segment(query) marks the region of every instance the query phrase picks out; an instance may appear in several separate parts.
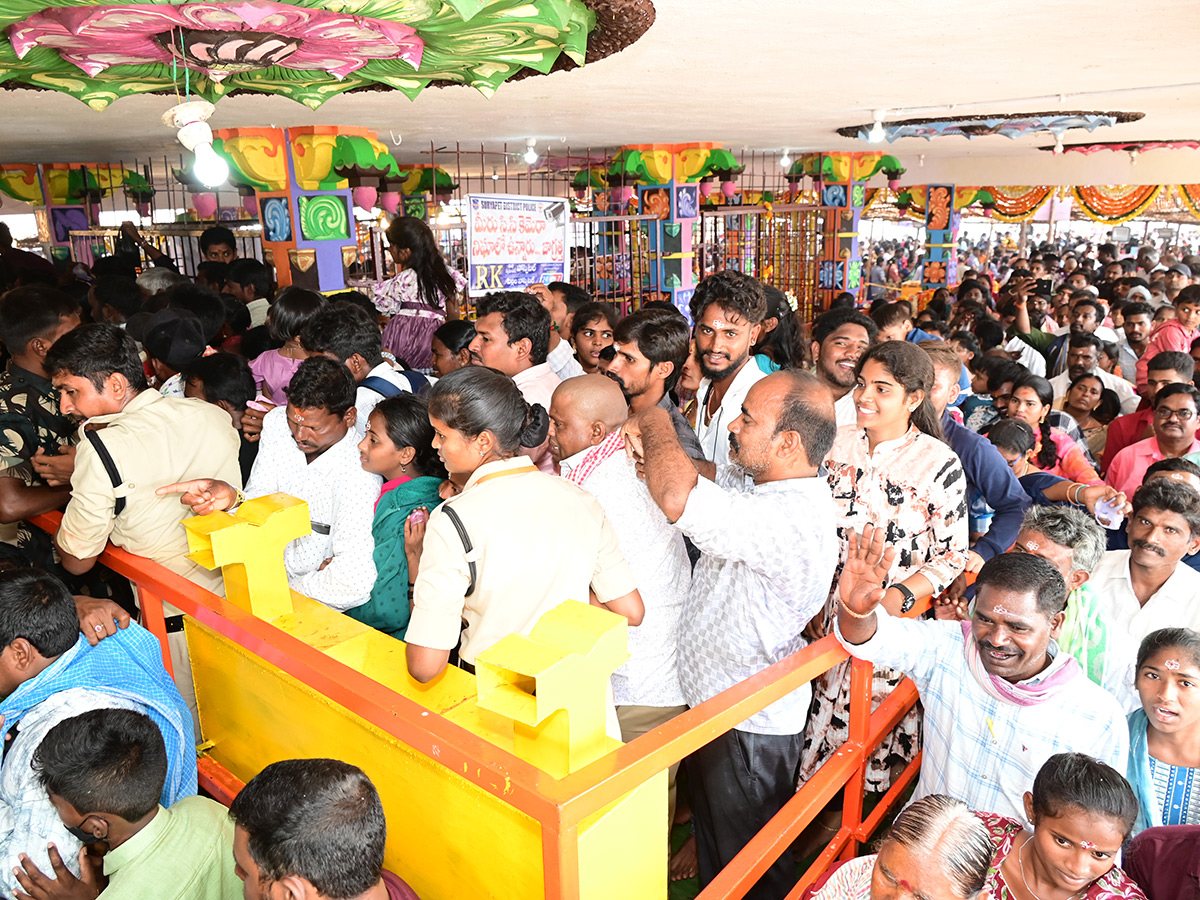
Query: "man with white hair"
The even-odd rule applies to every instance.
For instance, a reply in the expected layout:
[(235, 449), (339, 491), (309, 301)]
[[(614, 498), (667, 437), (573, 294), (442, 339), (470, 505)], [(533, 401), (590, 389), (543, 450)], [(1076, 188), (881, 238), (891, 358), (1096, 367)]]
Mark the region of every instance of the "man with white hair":
[(176, 284), (187, 279), (168, 267), (154, 266), (136, 278), (138, 286), (148, 296), (153, 296), (164, 292)]

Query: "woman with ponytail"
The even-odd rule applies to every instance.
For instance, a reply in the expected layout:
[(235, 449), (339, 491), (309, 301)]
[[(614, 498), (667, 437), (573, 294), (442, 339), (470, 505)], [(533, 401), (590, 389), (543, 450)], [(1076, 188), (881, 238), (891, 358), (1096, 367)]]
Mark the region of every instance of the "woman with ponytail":
[(540, 472), (520, 448), (538, 447), (546, 440), (549, 422), (545, 408), (527, 404), (512, 379), (493, 369), (474, 365), (450, 372), (429, 391), (429, 419), (434, 431), (433, 446), (455, 482), (464, 485), (460, 493), (437, 508), (429, 518), (414, 586), (412, 615), (406, 631), (408, 672), (422, 683), (439, 676), (457, 647), (461, 666), (473, 671), (476, 655), (511, 633), (527, 634), (545, 613), (567, 600), (589, 601), (625, 616), (633, 626), (641, 623), (643, 604), (614, 532), (595, 498), (569, 481)]
[(1049, 419), (1054, 398), (1052, 385), (1046, 379), (1033, 375), (1026, 375), (1015, 382), (1007, 410), (1007, 417), (1024, 419), (1033, 429), (1037, 439), (1030, 464), (1032, 468), (1088, 485), (1101, 485), (1102, 480), (1089, 460), (1083, 447), (1059, 428), (1051, 425)]
[[(911, 615), (916, 603), (939, 595), (966, 568), (968, 532), (964, 473), (959, 459), (943, 439), (940, 423), (929, 397), (934, 385), (934, 369), (928, 355), (914, 343), (892, 341), (874, 345), (858, 362), (854, 394), (858, 424), (843, 426), (825, 463), (838, 512), (838, 530), (844, 564), (850, 532), (861, 532), (868, 521), (886, 529), (888, 543), (897, 550), (883, 602), (890, 615)], [(850, 667), (844, 662), (814, 682), (814, 696), (801, 763), (801, 781), (806, 780), (848, 737)], [(913, 758), (919, 748), (919, 716), (915, 710), (907, 715), (871, 758), (867, 770), (867, 790), (887, 790), (894, 770)], [(877, 705), (900, 680), (900, 673), (876, 667), (873, 694)], [(837, 614), (836, 574), (822, 622), (813, 622), (813, 629), (825, 633)]]

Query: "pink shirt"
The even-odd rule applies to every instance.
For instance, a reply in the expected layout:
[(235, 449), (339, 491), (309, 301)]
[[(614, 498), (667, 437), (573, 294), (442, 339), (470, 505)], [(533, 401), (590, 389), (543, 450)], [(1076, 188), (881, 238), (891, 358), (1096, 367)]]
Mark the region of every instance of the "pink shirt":
[[(529, 368), (512, 377), (527, 403), (541, 405), (548, 413), (553, 392), (562, 381), (551, 369), (547, 362)], [(524, 448), (526, 453), (540, 470), (549, 474), (558, 475), (558, 470), (549, 452), (547, 439), (539, 448)]]
[[(1126, 494), (1126, 498), (1131, 498), (1135, 490), (1140, 486), (1149, 466), (1166, 458), (1159, 448), (1157, 436), (1153, 436), (1123, 448), (1112, 461), (1107, 476), (1108, 484), (1115, 489)], [(1200, 450), (1200, 440), (1194, 439), (1188, 454)]]
[(286, 401), (284, 390), (303, 361), (282, 356), (279, 350), (270, 350), (261, 354), (250, 363), (250, 369), (260, 390), (269, 395), (270, 401), (277, 405), (283, 405)]

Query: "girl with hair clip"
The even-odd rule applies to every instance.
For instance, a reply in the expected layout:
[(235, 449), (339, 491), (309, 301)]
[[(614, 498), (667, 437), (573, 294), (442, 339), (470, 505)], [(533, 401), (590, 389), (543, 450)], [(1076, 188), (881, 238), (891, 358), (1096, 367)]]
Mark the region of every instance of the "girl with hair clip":
[[(910, 615), (918, 601), (940, 595), (967, 566), (968, 530), (964, 472), (958, 457), (944, 441), (939, 420), (928, 396), (934, 385), (934, 367), (928, 355), (917, 344), (895, 341), (875, 345), (858, 361), (855, 399), (859, 423), (840, 428), (833, 448), (825, 462), (839, 516), (837, 525), (844, 563), (850, 532), (860, 532), (868, 521), (887, 529), (888, 541), (898, 550), (883, 603), (891, 615)], [(814, 682), (813, 699), (801, 762), (802, 783), (848, 738), (850, 665), (845, 661)], [(914, 708), (882, 743), (867, 765), (867, 789), (880, 792), (889, 788), (894, 770), (911, 760), (919, 749), (919, 713)], [(876, 667), (873, 686), (873, 705), (882, 701), (900, 681), (901, 673)], [(837, 574), (823, 614), (810, 625), (811, 633), (826, 633), (837, 614)]]
[(484, 366), (471, 366), (451, 372), (430, 389), (429, 420), (433, 430), (433, 446), (455, 483), (463, 483), (462, 491), (432, 512), (427, 527), (413, 594), (413, 610), (406, 634), (408, 671), (417, 681), (428, 682), (443, 671), (457, 646), (461, 666), (473, 672), (476, 655), (510, 634), (527, 634), (545, 613), (570, 598), (599, 605), (625, 616), (633, 626), (641, 623), (644, 607), (611, 525), (594, 497), (570, 481), (540, 472), (521, 448), (540, 446), (546, 439), (550, 419), (541, 405), (528, 405), (511, 378)]
[[(1021, 418), (1034, 429), (1036, 442), (1032, 457), (1024, 463), (1029, 470), (1039, 470), (1088, 485), (1101, 485), (1102, 480), (1083, 447), (1059, 428), (1051, 425), (1048, 420), (1053, 408), (1053, 388), (1047, 380), (1038, 376), (1026, 375), (1014, 383), (1013, 392), (1007, 411), (1008, 418)], [(1024, 475), (1025, 471), (1017, 471), (1018, 478)]]
[(1150, 633), (1141, 643), (1136, 662), (1135, 686), (1143, 707), (1128, 715), (1130, 744), (1128, 776), (1140, 805), (1136, 831), (1158, 826), (1200, 824), (1200, 781), (1197, 776), (1200, 765), (1200, 634), (1188, 628), (1166, 628)]
[(446, 309), (467, 286), (464, 277), (445, 263), (433, 233), (423, 220), (408, 216), (397, 216), (386, 229), (390, 252), (398, 273), (375, 287), (373, 302), (380, 313), (391, 317), (383, 331), (382, 346), (410, 368), (428, 372), (431, 365), (431, 340), (433, 333), (447, 320)]
[(1025, 815), (1034, 826), (1031, 832), (1023, 823), (1003, 816), (979, 812), (997, 848), (986, 884), (990, 900), (1146, 900), (1140, 887), (1116, 864), (1123, 844), (1132, 835), (1139, 804), (1129, 783), (1114, 768), (1081, 753), (1062, 753), (1051, 756), (1038, 772), (1031, 791), (1024, 794)]
[(440, 503), (439, 487), (448, 474), (432, 445), (434, 433), (429, 421), (427, 404), (422, 398), (409, 393), (380, 400), (370, 414), (366, 434), (358, 446), (363, 470), (383, 477), (384, 482), (375, 507), (372, 529), (376, 578), (368, 603), (347, 611), (347, 615), (403, 641), (411, 613), (411, 586), (417, 575), (426, 522), (430, 511)]

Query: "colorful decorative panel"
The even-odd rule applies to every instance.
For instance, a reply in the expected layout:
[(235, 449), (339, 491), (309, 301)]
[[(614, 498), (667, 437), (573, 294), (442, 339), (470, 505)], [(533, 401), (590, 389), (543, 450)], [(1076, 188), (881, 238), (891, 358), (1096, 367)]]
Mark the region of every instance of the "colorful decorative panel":
[(288, 197), (269, 197), (261, 200), (261, 211), (263, 230), (263, 241), (274, 243), (290, 242), (292, 238), (292, 229), (291, 216), (288, 207)]
[(142, 3), (97, 3), (92, 0), (5, 0), (0, 11), (0, 81), (69, 93), (98, 110), (124, 95), (182, 90), (186, 71), (191, 73), (190, 90), (213, 103), (232, 91), (247, 90), (283, 95), (315, 109), (340, 92), (391, 87), (413, 98), (430, 84), (468, 84), (489, 97), (508, 79), (572, 68), (617, 52), (639, 38), (655, 20), (651, 1), (583, 0), (433, 0), (400, 3), (395, 0), (326, 0)]
[(305, 195), (299, 198), (299, 219), (301, 236), (306, 241), (344, 241), (350, 237), (349, 212), (345, 197), (340, 194)]
[[(1019, 113), (989, 116), (960, 116), (913, 119), (882, 123), (884, 136), (889, 143), (901, 138), (914, 137), (928, 139), (944, 136), (960, 136), (970, 139), (982, 136), (1001, 135), (1011, 139), (1038, 132), (1050, 132), (1056, 135), (1075, 129), (1084, 129), (1090, 132), (1097, 128), (1135, 121), (1145, 117), (1141, 112), (1074, 111)], [(841, 127), (836, 131), (842, 136), (867, 141), (875, 123)]]

